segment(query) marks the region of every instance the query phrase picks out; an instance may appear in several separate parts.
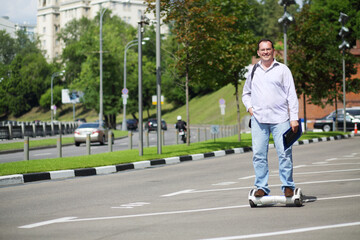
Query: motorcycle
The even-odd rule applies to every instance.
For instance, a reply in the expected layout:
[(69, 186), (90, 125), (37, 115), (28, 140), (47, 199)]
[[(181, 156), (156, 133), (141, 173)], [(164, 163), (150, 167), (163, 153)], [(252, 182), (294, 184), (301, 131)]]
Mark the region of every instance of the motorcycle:
[(179, 136), (180, 136), (182, 141), (184, 142), (182, 143), (186, 143), (186, 130), (182, 129), (180, 129), (179, 132)]

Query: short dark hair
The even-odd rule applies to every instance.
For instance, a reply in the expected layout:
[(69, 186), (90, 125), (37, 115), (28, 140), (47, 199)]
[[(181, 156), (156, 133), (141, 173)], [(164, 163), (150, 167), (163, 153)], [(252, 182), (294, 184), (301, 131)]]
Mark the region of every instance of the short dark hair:
[(258, 42), (258, 49), (259, 51), (259, 46), (261, 42), (271, 42), (271, 45), (274, 50), (274, 45), (272, 41), (270, 39), (264, 38), (262, 39)]

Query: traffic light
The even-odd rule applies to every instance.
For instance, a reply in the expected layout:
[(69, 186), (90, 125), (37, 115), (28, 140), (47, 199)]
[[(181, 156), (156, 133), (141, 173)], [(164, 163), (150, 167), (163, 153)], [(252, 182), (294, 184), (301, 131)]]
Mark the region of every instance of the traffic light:
[(340, 35), (342, 39), (342, 43), (339, 45), (339, 49), (341, 50), (345, 50), (345, 49), (350, 47), (349, 43), (345, 40), (345, 36), (349, 33), (349, 30), (345, 25), (348, 20), (348, 15), (345, 14), (340, 12), (340, 16), (338, 21), (342, 24), (342, 26), (339, 32), (339, 37)]
[(295, 4), (295, 0), (279, 0), (278, 3), (280, 5), (284, 7), (284, 13), (282, 17), (278, 19), (279, 24), (283, 24), (284, 30), (284, 64), (287, 65), (287, 27), (290, 23), (294, 21), (294, 17), (289, 13), (288, 13), (286, 9), (288, 5)]
[(295, 0), (279, 0), (278, 3), (279, 5), (284, 6), (288, 6), (292, 4), (295, 4), (296, 3)]
[(294, 21), (294, 17), (290, 14), (287, 12), (285, 12), (282, 17), (278, 19), (278, 21), (279, 23), (288, 24)]

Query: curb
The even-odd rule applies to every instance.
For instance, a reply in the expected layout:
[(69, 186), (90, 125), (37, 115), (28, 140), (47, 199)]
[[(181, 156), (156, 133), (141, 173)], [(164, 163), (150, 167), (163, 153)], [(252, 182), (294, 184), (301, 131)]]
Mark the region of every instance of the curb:
[[(252, 147), (246, 147), (242, 148), (237, 148), (225, 150), (221, 150), (207, 153), (182, 156), (136, 162), (117, 165), (106, 166), (69, 170), (63, 170), (37, 173), (19, 174), (4, 176), (0, 176), (0, 186), (12, 185), (45, 180), (55, 180), (87, 176), (110, 174), (128, 170), (149, 168), (158, 165), (164, 165), (177, 164), (183, 162), (201, 160), (206, 158), (223, 156), (231, 154), (239, 154), (252, 151)], [(356, 136), (353, 134), (341, 135), (330, 137), (317, 138), (306, 140), (301, 140), (294, 143), (293, 145), (304, 145), (318, 142), (340, 140)], [(274, 149), (274, 144), (270, 144), (269, 147)]]

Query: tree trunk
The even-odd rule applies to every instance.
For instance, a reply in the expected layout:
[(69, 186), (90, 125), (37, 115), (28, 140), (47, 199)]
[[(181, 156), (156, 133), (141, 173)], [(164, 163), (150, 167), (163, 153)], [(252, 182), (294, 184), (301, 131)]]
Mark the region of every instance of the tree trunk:
[(235, 94), (236, 98), (237, 114), (237, 123), (238, 129), (237, 127), (238, 131), (237, 133), (238, 135), (238, 141), (241, 142), (241, 126), (240, 119), (241, 121), (240, 110), (239, 96), (238, 89), (238, 81), (235, 75)]
[[(307, 122), (306, 118), (307, 120), (306, 113), (306, 96), (304, 92), (303, 96), (303, 100), (304, 114), (304, 126), (303, 133), (306, 133), (307, 129)], [(301, 122), (300, 123), (301, 125)]]
[(185, 84), (186, 98), (186, 105), (187, 123), (187, 134), (186, 138), (187, 146), (191, 145), (190, 144), (190, 124), (189, 107), (189, 78), (188, 65), (186, 68), (186, 80)]
[(338, 131), (338, 120), (337, 111), (338, 113), (337, 108), (338, 108), (337, 105), (337, 96), (335, 96), (335, 127), (334, 131)]

